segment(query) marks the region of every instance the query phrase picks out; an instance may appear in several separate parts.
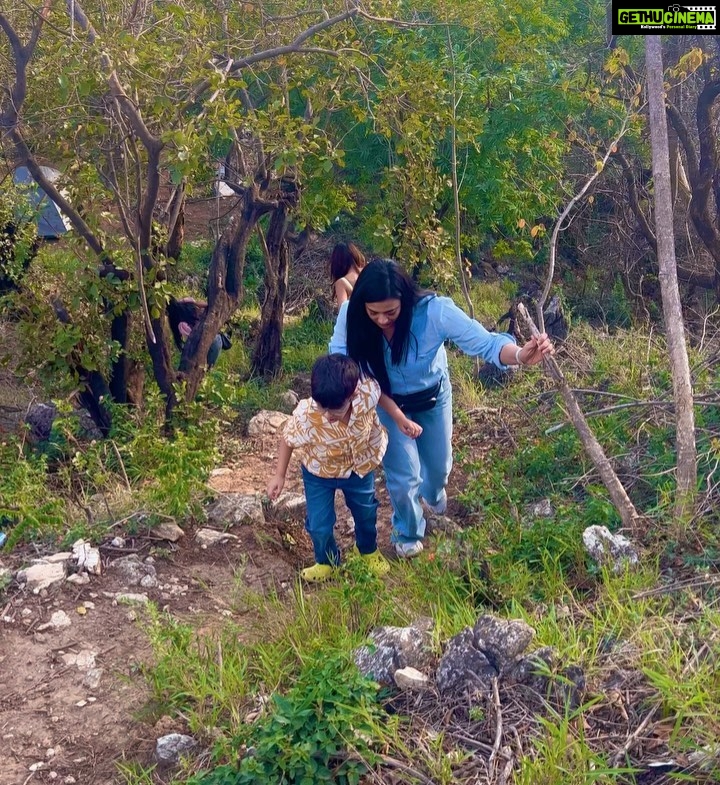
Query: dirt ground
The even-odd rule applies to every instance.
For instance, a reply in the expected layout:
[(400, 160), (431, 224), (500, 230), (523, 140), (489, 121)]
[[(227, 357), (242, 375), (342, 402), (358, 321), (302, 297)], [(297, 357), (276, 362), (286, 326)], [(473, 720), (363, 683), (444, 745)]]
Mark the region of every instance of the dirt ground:
[[(84, 587), (63, 583), (35, 595), (14, 583), (0, 597), (0, 785), (27, 785), (31, 783), (77, 783), (81, 785), (114, 785), (123, 781), (116, 764), (124, 759), (150, 764), (156, 739), (165, 733), (186, 731), (181, 722), (157, 717), (149, 705), (151, 695), (141, 670), (152, 663), (152, 650), (142, 626), (143, 609), (117, 602), (114, 595), (119, 592), (143, 592), (162, 609), (203, 629), (212, 629), (237, 615), (232, 602), (244, 586), (258, 593), (272, 589), (281, 594), (291, 589), (298, 567), (312, 563), (311, 547), (300, 520), (268, 520), (262, 532), (250, 526), (234, 527), (230, 532), (239, 539), (202, 549), (189, 529), (178, 543), (160, 542), (151, 536), (127, 536), (123, 550), (108, 545), (119, 530), (113, 529), (101, 547), (104, 571)], [(274, 439), (247, 444), (237, 463), (215, 472), (210, 482), (218, 492), (255, 492), (263, 489), (274, 464)], [(115, 558), (130, 553), (153, 557), (159, 586), (149, 589), (125, 586), (108, 566)], [(352, 520), (343, 502), (338, 499), (338, 538), (345, 547), (352, 543)], [(378, 530), (381, 548), (389, 554), (389, 505), (382, 489)], [(0, 567), (17, 570), (42, 553), (29, 549), (0, 557)], [(301, 491), (299, 472), (294, 458), (288, 474), (287, 491)], [(57, 611), (64, 611), (71, 623), (63, 628), (43, 628)]]

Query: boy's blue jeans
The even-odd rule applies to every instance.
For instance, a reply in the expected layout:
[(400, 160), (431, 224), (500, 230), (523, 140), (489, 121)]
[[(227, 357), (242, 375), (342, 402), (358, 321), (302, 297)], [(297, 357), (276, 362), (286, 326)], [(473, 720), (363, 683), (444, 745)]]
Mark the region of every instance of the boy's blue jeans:
[(334, 526), (336, 519), (334, 500), (336, 490), (342, 491), (355, 523), (355, 537), (358, 550), (361, 554), (373, 553), (377, 548), (376, 523), (378, 502), (375, 496), (374, 475), (372, 471), (363, 477), (353, 473), (347, 478), (322, 478), (315, 475), (302, 466), (302, 474), (307, 505), (307, 514), (305, 527), (312, 540), (316, 564), (339, 564), (340, 554), (334, 536)]

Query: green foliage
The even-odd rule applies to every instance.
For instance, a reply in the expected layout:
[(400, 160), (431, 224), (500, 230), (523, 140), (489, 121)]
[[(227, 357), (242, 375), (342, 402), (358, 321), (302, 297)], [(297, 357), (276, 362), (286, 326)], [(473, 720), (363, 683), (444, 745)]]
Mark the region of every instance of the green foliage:
[(0, 182), (0, 282), (18, 284), (30, 260), (37, 237), (37, 229), (30, 210), (26, 193), (8, 178)]
[(162, 417), (163, 407), (161, 399), (157, 396), (145, 402), (151, 414), (138, 423), (123, 416), (120, 409), (114, 420), (111, 437), (118, 440), (118, 452), (127, 476), (139, 489), (139, 496), (154, 514), (183, 518), (200, 514), (200, 503), (207, 494), (206, 482), (209, 472), (217, 463), (216, 441), (218, 428), (217, 420), (204, 416), (200, 404), (191, 404), (177, 414), (182, 418), (182, 428), (176, 428), (171, 436), (166, 435)]
[(0, 530), (10, 525), (6, 547), (9, 551), (20, 541), (41, 537), (45, 538), (54, 533), (59, 533), (66, 520), (66, 509), (63, 500), (48, 490), (48, 460), (46, 456), (27, 455), (17, 440), (11, 439), (0, 443)]
[(273, 694), (269, 711), (236, 740), (249, 751), (240, 761), (238, 767), (222, 766), (194, 781), (203, 785), (253, 785), (258, 782), (286, 783), (290, 785), (315, 785), (319, 783), (337, 783), (341, 785), (358, 785), (363, 774), (377, 757), (371, 746), (379, 736), (383, 715), (377, 703), (377, 685), (361, 676), (349, 658), (326, 652), (318, 652), (301, 671), (297, 681), (286, 695)]

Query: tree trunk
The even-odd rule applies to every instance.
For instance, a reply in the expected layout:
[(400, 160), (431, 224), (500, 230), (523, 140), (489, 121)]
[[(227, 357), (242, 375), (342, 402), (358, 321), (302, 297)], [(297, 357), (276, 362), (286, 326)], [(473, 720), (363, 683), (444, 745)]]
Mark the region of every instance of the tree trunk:
[(114, 401), (121, 404), (127, 403), (128, 365), (127, 351), (129, 340), (129, 331), (130, 321), (129, 312), (126, 308), (121, 314), (113, 316), (111, 324), (111, 339), (119, 344), (120, 350), (118, 357), (113, 363), (110, 374), (109, 389)]
[(207, 353), (213, 340), (236, 309), (242, 295), (242, 279), (247, 247), (252, 233), (264, 209), (257, 206), (254, 195), (247, 191), (242, 211), (233, 215), (214, 248), (209, 272), (208, 289), (208, 311), (195, 328), (184, 346), (179, 367), (181, 378), (186, 382), (185, 401), (193, 401), (205, 373)]
[(262, 307), (260, 329), (252, 359), (252, 367), (253, 373), (268, 379), (276, 376), (280, 373), (282, 366), (281, 344), (284, 318), (284, 309), (288, 284), (289, 262), (289, 247), (287, 238), (288, 222), (288, 207), (282, 200), (277, 208), (272, 211), (265, 246), (265, 271), (264, 282), (265, 296)]
[(677, 487), (675, 514), (680, 521), (687, 521), (692, 512), (697, 483), (697, 462), (692, 388), (675, 258), (672, 198), (667, 125), (664, 94), (661, 38), (658, 34), (645, 36), (649, 119), (653, 162), (655, 231), (663, 310), (672, 375), (676, 417)]

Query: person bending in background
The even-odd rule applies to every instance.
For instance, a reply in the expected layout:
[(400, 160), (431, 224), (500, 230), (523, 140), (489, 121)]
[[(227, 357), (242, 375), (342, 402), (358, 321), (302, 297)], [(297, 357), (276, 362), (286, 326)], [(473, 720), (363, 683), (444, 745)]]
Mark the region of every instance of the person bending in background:
[(360, 273), (366, 264), (366, 259), (359, 249), (352, 243), (337, 243), (333, 249), (330, 260), (330, 271), (335, 297), (338, 307), (351, 296), (356, 281)]
[[(204, 315), (207, 309), (207, 303), (190, 298), (176, 299), (172, 296), (168, 302), (167, 311), (170, 325), (174, 340), (180, 352), (182, 352), (184, 343)], [(208, 351), (207, 358), (207, 364), (210, 369), (217, 362), (221, 349), (230, 347), (229, 339), (219, 333), (214, 339)]]
[(449, 339), (468, 355), (478, 356), (501, 367), (512, 365), (534, 365), (555, 351), (545, 333), (518, 347), (511, 335), (490, 333), (476, 321), (471, 319), (448, 298), (420, 289), (398, 264), (390, 260), (372, 260), (358, 277), (352, 296), (340, 309), (329, 348), (331, 352), (347, 354), (359, 363), (362, 371), (377, 380), (383, 393), (391, 397), (407, 417), (422, 427), (422, 435), (415, 440), (407, 436), (386, 412), (379, 412), (381, 423), (387, 428), (389, 440), (383, 461), (387, 487), (393, 509), (392, 539), (397, 554), (404, 559), (416, 556), (422, 551), (426, 523), (421, 502), (438, 515), (447, 509), (446, 487), (452, 464), (452, 391), (444, 342)]
[[(288, 465), (294, 449), (300, 449), (302, 475), (307, 505), (306, 529), (313, 543), (315, 564), (301, 571), (300, 576), (308, 582), (322, 582), (332, 578), (341, 558), (334, 535), (336, 490), (341, 490), (353, 517), (357, 550), (369, 569), (379, 577), (388, 571), (389, 565), (377, 548), (376, 522), (378, 502), (375, 496), (374, 470), (381, 461), (387, 445), (387, 434), (377, 418), (376, 407), (381, 397), (380, 387), (374, 379), (361, 376), (358, 364), (343, 353), (320, 357), (314, 364), (311, 373), (311, 398), (301, 400), (280, 434), (275, 475), (267, 483), (267, 495), (274, 501), (283, 490)], [(409, 434), (419, 434), (422, 430), (409, 420), (390, 402), (399, 427)]]

